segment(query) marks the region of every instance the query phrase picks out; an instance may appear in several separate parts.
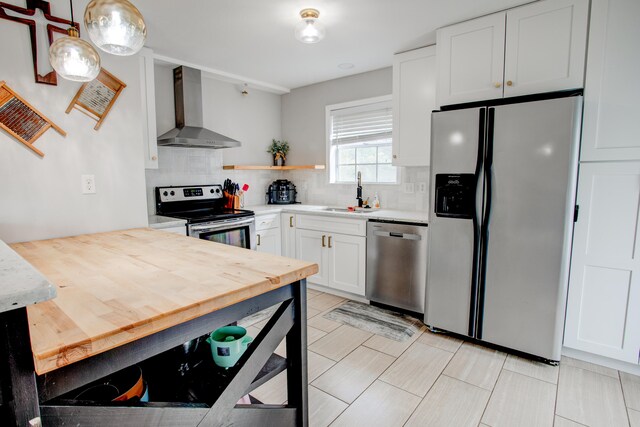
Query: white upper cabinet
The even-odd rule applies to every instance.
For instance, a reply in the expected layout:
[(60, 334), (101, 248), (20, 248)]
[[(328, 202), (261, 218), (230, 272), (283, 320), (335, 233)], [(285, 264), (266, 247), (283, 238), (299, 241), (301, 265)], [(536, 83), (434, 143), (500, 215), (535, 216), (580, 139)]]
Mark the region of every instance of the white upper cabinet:
[(582, 142), (581, 161), (622, 160), (640, 160), (640, 70), (640, 49), (637, 44), (640, 39), (640, 0), (593, 0), (592, 3), (585, 89), (583, 136)]
[(589, 4), (588, 0), (545, 0), (507, 11), (506, 39), (505, 52), (504, 97), (524, 95), (567, 89), (583, 88), (584, 77)]
[(436, 50), (435, 45), (395, 55), (393, 66), (393, 153), (392, 163), (396, 166), (428, 166), (430, 153), (430, 135), (431, 113), (436, 107)]
[(502, 86), (504, 66), (504, 41), (506, 13), (501, 12), (447, 27), (438, 30), (436, 47), (438, 63), (437, 97), (439, 106), (446, 105), (499, 98), (503, 96)]
[(149, 48), (143, 47), (139, 54), (140, 68), (142, 119), (142, 127), (145, 161), (145, 169), (158, 169), (158, 154), (157, 141), (156, 118), (155, 95), (155, 88), (154, 65), (153, 51)]
[(437, 35), (438, 79), (438, 106), (508, 97), (584, 87), (584, 73), (588, 24), (589, 0), (545, 0), (439, 29)]

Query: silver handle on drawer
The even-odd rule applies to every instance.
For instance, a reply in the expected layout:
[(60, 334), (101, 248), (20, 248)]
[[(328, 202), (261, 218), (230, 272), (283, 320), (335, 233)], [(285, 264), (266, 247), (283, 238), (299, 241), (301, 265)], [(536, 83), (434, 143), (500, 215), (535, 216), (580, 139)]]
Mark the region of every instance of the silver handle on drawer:
[(261, 244), (261, 238), (260, 234), (257, 234), (257, 245), (260, 246)]

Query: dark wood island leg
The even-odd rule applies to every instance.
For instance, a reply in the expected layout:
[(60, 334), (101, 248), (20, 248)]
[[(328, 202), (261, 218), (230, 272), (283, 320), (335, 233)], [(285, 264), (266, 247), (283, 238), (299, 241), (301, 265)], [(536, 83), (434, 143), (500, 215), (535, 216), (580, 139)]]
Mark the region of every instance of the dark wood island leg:
[(0, 356), (1, 370), (0, 384), (2, 388), (2, 425), (13, 426), (41, 426), (40, 414), (33, 360), (31, 348), (28, 321), (26, 308), (20, 308), (0, 314)]
[(306, 278), (295, 284), (293, 289), (294, 297), (294, 323), (286, 338), (287, 360), (287, 381), (288, 401), (289, 405), (298, 408), (296, 416), (296, 425), (301, 426), (308, 426), (308, 382), (307, 359), (307, 328), (306, 323), (307, 319), (306, 296)]

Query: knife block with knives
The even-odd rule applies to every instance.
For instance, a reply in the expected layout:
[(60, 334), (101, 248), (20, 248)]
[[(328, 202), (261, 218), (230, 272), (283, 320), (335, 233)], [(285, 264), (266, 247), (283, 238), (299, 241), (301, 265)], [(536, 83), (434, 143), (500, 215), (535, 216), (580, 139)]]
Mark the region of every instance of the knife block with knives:
[(233, 182), (229, 179), (226, 179), (223, 186), (223, 191), (225, 198), (225, 208), (232, 209), (240, 209), (240, 198), (238, 194), (239, 190), (239, 185)]

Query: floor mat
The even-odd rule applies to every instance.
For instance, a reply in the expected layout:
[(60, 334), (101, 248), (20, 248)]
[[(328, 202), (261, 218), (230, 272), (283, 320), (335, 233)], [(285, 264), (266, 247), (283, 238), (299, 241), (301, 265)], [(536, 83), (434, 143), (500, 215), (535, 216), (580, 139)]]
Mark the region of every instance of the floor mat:
[(423, 325), (421, 321), (408, 315), (394, 312), (366, 304), (353, 301), (349, 301), (344, 304), (332, 310), (324, 315), (324, 318), (345, 324), (401, 342), (407, 340), (421, 329)]

